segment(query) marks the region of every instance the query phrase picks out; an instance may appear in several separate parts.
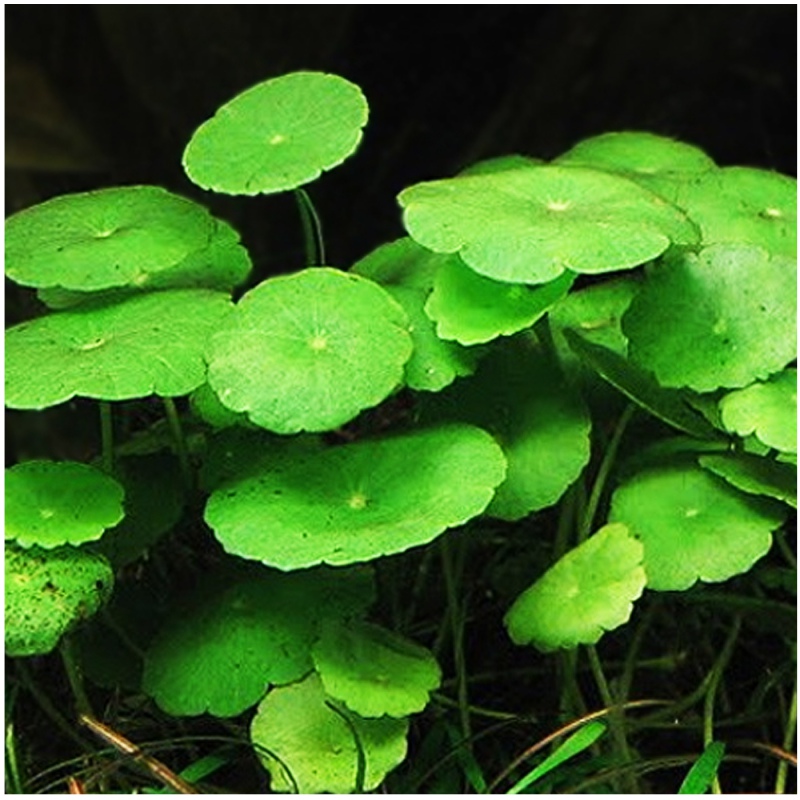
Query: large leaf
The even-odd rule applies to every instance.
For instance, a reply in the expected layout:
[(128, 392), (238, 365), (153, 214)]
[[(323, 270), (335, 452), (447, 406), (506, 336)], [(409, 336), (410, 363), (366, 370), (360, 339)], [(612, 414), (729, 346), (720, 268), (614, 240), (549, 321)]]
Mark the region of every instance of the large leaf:
[(251, 738), (264, 765), (271, 774), (271, 791), (280, 793), (294, 790), (301, 794), (347, 794), (355, 791), (360, 747), (365, 759), (364, 789), (369, 791), (377, 787), (389, 771), (401, 763), (406, 754), (406, 737), (408, 722), (387, 717), (380, 719), (363, 719), (353, 714), (348, 715), (352, 729), (338, 712), (330, 707), (319, 677), (313, 673), (302, 682), (273, 689), (261, 703), (251, 726)]
[(428, 650), (384, 628), (364, 622), (344, 624), (333, 622), (325, 625), (312, 651), (314, 665), (328, 695), (343, 702), (353, 711), (364, 717), (403, 717), (423, 710), (429, 699), (429, 693), (440, 686), (441, 671), (434, 657)]
[(415, 241), (436, 252), (458, 253), (466, 264), (480, 274), (501, 281), (540, 284), (556, 279), (565, 271), (593, 274), (635, 267), (663, 253), (671, 243), (691, 243), (697, 240), (695, 228), (676, 207), (625, 178), (584, 167), (534, 166), (418, 184), (403, 191), (398, 198), (404, 209), (404, 224)]
[(294, 72), (259, 84), (243, 92), (218, 109), (214, 116), (195, 131), (183, 155), (183, 164), (189, 178), (201, 187), (224, 193), (252, 195), (290, 190), (314, 180), (324, 171), (335, 167), (353, 153), (359, 144), (368, 115), (367, 101), (357, 86), (339, 76), (315, 72)]
[(718, 582), (747, 571), (771, 548), (773, 530), (780, 526), (786, 517), (786, 510), (776, 503), (742, 493), (715, 476), (694, 465), (674, 465), (643, 471), (619, 487), (612, 496), (610, 519), (626, 524), (642, 541), (648, 588), (659, 590), (685, 590), (697, 581)]
[(172, 268), (192, 253), (206, 247), (216, 224), (206, 208), (154, 186), (132, 186), (111, 188), (79, 194), (61, 196), (16, 213), (7, 220), (5, 230), (6, 275), (15, 282), (34, 287), (59, 287), (82, 291), (93, 291), (136, 283), (152, 273)]
[(339, 565), (368, 560), (427, 543), (447, 529), (464, 523), (484, 510), (505, 476), (505, 458), (490, 434), (469, 425), (448, 425), (371, 441), (366, 440), (296, 457), (276, 458), (263, 472), (228, 482), (211, 494), (204, 517), (227, 552), (287, 570), (323, 563)]
[(174, 715), (195, 715), (207, 712), (222, 717), (234, 716), (259, 702), (270, 684), (285, 684), (299, 679), (312, 670), (311, 648), (322, 622), (361, 615), (373, 599), (372, 575), (364, 570), (344, 572), (322, 569), (285, 574), (259, 568), (246, 571), (238, 570), (219, 579), (206, 579), (202, 588), (172, 613), (147, 651), (142, 686), (165, 711)]
[(100, 538), (105, 530), (115, 525), (123, 518), (123, 488), (115, 479), (86, 464), (76, 462), (34, 460), (20, 463), (5, 471), (5, 538), (15, 540), (18, 545), (26, 548), (35, 545), (48, 549), (66, 544), (77, 545)]
[(9, 542), (5, 548), (5, 642), (6, 654), (12, 657), (42, 655), (51, 652), (65, 633), (97, 612), (110, 595), (113, 587), (114, 577), (111, 567), (104, 558), (70, 546), (47, 550), (38, 548), (22, 549)]
[(515, 644), (532, 644), (544, 651), (596, 643), (604, 633), (626, 623), (632, 611), (632, 604), (643, 592), (647, 578), (642, 565), (643, 547), (624, 524), (609, 524), (564, 556), (530, 587), (519, 596), (505, 616), (505, 624)]
[(174, 290), (133, 296), (120, 302), (85, 303), (72, 310), (57, 313), (17, 325), (6, 332), (6, 405), (12, 408), (39, 409), (58, 404), (77, 396), (109, 400), (121, 400), (148, 396), (153, 393), (163, 396), (185, 395), (204, 382), (206, 371), (203, 354), (207, 338), (231, 307), (228, 295), (206, 290)]
[(770, 255), (760, 248), (746, 245), (720, 245), (704, 249), (699, 253), (675, 253), (654, 266), (623, 318), (623, 330), (630, 341), (629, 352), (632, 360), (654, 373), (662, 387), (689, 387), (702, 392), (712, 391), (720, 387), (739, 388), (781, 370), (796, 357), (797, 329), (797, 272), (795, 260)]
[(404, 366), (411, 354), (412, 344), (405, 313), (386, 291), (368, 279), (329, 268), (311, 268), (292, 275), (269, 279), (245, 294), (212, 340), (208, 351), (209, 383), (223, 404), (235, 412), (246, 412), (251, 421), (274, 432), (323, 431), (338, 427), (354, 418), (361, 410), (378, 404), (402, 383)]

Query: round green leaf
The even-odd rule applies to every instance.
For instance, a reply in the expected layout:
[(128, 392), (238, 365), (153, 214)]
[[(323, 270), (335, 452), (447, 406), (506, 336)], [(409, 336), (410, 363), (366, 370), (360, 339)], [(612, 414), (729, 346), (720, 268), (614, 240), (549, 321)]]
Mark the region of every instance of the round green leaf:
[(644, 471), (618, 488), (613, 495), (609, 519), (625, 523), (644, 544), (644, 559), (648, 588), (664, 591), (687, 589), (697, 581), (718, 582), (747, 571), (771, 548), (772, 533), (785, 519), (785, 510), (775, 503), (742, 493), (699, 467), (676, 465)]
[(585, 139), (555, 160), (555, 164), (591, 167), (617, 172), (633, 178), (651, 176), (655, 174), (685, 178), (686, 174), (699, 172), (716, 168), (715, 162), (699, 148), (677, 140), (647, 132), (627, 131), (609, 133)]
[(217, 219), (214, 232), (208, 245), (202, 249), (191, 253), (175, 266), (156, 272), (142, 273), (130, 285), (91, 292), (70, 290), (59, 286), (39, 289), (36, 296), (51, 309), (60, 310), (73, 307), (87, 301), (98, 299), (119, 299), (134, 292), (183, 288), (201, 288), (230, 292), (245, 281), (250, 273), (252, 266), (248, 253), (240, 243), (238, 234), (228, 223)]
[(519, 645), (531, 644), (544, 651), (596, 643), (605, 631), (613, 630), (629, 620), (633, 603), (643, 592), (647, 578), (642, 566), (643, 546), (624, 525), (610, 523), (565, 555), (531, 586), (520, 595), (506, 614), (504, 621), (512, 640)]
[(744, 389), (729, 393), (718, 403), (725, 428), (743, 437), (753, 434), (766, 445), (784, 452), (797, 453), (797, 369), (791, 368), (774, 375), (766, 383), (756, 383)]
[(441, 680), (441, 671), (434, 657), (428, 650), (382, 627), (363, 622), (346, 624), (336, 623), (325, 625), (312, 651), (314, 666), (328, 695), (345, 703), (348, 708), (362, 716), (372, 718), (386, 715), (397, 718), (422, 711), (428, 702), (430, 692), (439, 687)]
[(115, 479), (84, 463), (34, 460), (18, 464), (5, 471), (5, 538), (25, 548), (35, 545), (48, 549), (67, 544), (77, 545), (100, 538), (105, 530), (112, 527), (123, 518), (123, 488)]
[(206, 370), (203, 354), (207, 338), (231, 307), (230, 298), (225, 294), (203, 290), (174, 290), (133, 296), (120, 302), (85, 303), (72, 310), (57, 313), (17, 325), (6, 332), (6, 405), (12, 408), (39, 409), (65, 402), (75, 396), (109, 400), (121, 400), (147, 396), (154, 393), (163, 396), (185, 395), (204, 382)]
[(5, 548), (5, 646), (7, 655), (13, 657), (43, 655), (53, 650), (63, 635), (96, 612), (110, 596), (114, 580), (113, 571), (105, 559), (70, 546), (47, 550), (38, 548), (22, 549), (9, 542)]
[(512, 154), (488, 158), (472, 164), (459, 172), (460, 176), (488, 174), (526, 167), (544, 163), (543, 160), (517, 154)]
[[(251, 726), (250, 736), (262, 762), (271, 775), (271, 790), (280, 794), (295, 790), (301, 794), (349, 794), (355, 790), (358, 765), (358, 749), (353, 731), (344, 719), (330, 707), (321, 682), (317, 674), (311, 674), (302, 682), (273, 689), (261, 703)], [(348, 714), (365, 757), (364, 790), (371, 791), (379, 785), (387, 773), (402, 762), (406, 754), (407, 721), (387, 717), (380, 719), (365, 719)]]
[(438, 391), (453, 382), (457, 377), (473, 374), (477, 358), (477, 353), (451, 341), (444, 341), (437, 336), (434, 324), (425, 312), (424, 307), (432, 289), (435, 276), (441, 266), (454, 257), (434, 253), (422, 247), (410, 238), (406, 237), (381, 246), (353, 266), (352, 271), (370, 278), (383, 286), (405, 310), (410, 322), (410, 331), (414, 349), (405, 369), (405, 381), (410, 388), (425, 391)]
[(515, 520), (555, 503), (580, 474), (589, 459), (591, 422), (585, 405), (575, 390), (566, 384), (556, 368), (521, 335), (506, 341), (481, 363), (475, 376), (461, 381), (432, 398), (427, 411), (436, 420), (459, 420), (477, 425), (491, 432), (502, 448), (508, 463), (507, 479), (498, 489), (486, 513), (502, 519)]
[(227, 483), (211, 494), (204, 517), (227, 552), (287, 570), (323, 563), (339, 565), (369, 560), (429, 542), (448, 528), (462, 524), (484, 511), (505, 474), (505, 458), (491, 436), (480, 429), (465, 425), (449, 425), (376, 440), (338, 446), (304, 456), (276, 460), (265, 472)]
[(250, 195), (290, 190), (314, 180), (324, 171), (339, 165), (356, 150), (368, 117), (368, 105), (361, 91), (355, 84), (335, 75), (313, 72), (295, 72), (259, 84), (243, 92), (217, 110), (215, 115), (195, 131), (183, 155), (184, 168), (190, 179), (199, 186), (219, 192)]
[(246, 293), (212, 339), (208, 352), (209, 383), (223, 404), (235, 412), (246, 412), (252, 422), (277, 433), (331, 430), (353, 419), (361, 410), (378, 404), (402, 383), (404, 365), (411, 355), (412, 345), (405, 313), (386, 291), (368, 279), (329, 268), (313, 268), (268, 280)]
[(797, 472), (796, 465), (779, 461), (748, 453), (705, 454), (698, 458), (700, 465), (742, 491), (752, 494), (768, 496), (783, 501), (796, 508), (797, 504)]
[(720, 387), (739, 388), (781, 370), (796, 357), (797, 277), (796, 263), (784, 257), (771, 256), (760, 248), (742, 245), (721, 245), (707, 248), (698, 253), (675, 253), (654, 266), (623, 318), (623, 331), (630, 340), (629, 350), (632, 360), (654, 373), (662, 387), (689, 387), (702, 392), (712, 391)]
[(405, 227), (416, 241), (435, 252), (458, 253), (466, 264), (481, 275), (501, 281), (540, 284), (556, 279), (565, 271), (593, 274), (636, 267), (664, 252), (671, 243), (693, 243), (697, 237), (693, 226), (676, 207), (625, 178), (591, 169), (543, 165), (419, 184), (402, 191), (398, 198), (403, 207)]
[(132, 186), (111, 188), (79, 194), (61, 196), (14, 214), (6, 221), (5, 234), (6, 275), (15, 282), (32, 287), (59, 287), (82, 291), (93, 291), (140, 282), (149, 274), (173, 267), (192, 253), (206, 247), (216, 224), (206, 208), (154, 186)]
[(538, 286), (504, 283), (481, 276), (468, 267), (456, 255), (443, 263), (436, 274), (432, 292), (425, 306), (425, 312), (436, 324), (436, 333), (441, 339), (454, 340), (465, 346), (487, 342), (499, 336), (507, 336), (532, 326), (552, 305), (567, 294), (575, 278), (574, 273), (566, 272), (551, 282)]
[(245, 571), (239, 570), (217, 581), (210, 579), (169, 617), (147, 651), (143, 676), (143, 689), (155, 699), (161, 708), (173, 715), (195, 715), (207, 712), (220, 717), (234, 716), (259, 702), (270, 684), (283, 684), (297, 680), (312, 670), (311, 649), (322, 620), (339, 619), (361, 614), (373, 600), (372, 576), (364, 570), (343, 572), (324, 569), (284, 574), (258, 568)]

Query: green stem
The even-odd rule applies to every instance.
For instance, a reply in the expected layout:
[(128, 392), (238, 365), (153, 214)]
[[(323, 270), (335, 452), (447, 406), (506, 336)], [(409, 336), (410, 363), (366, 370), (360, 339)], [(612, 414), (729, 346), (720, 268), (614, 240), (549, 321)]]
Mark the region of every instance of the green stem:
[(104, 471), (108, 474), (113, 474), (114, 460), (113, 423), (111, 405), (108, 401), (99, 401), (101, 429), (102, 455), (102, 466)]
[(74, 645), (71, 637), (67, 635), (62, 638), (59, 648), (65, 670), (73, 695), (78, 716), (83, 715), (94, 716), (84, 685), (80, 664), (75, 656)]
[(786, 541), (784, 530), (779, 530), (776, 533), (774, 538), (780, 551), (790, 568), (796, 570), (797, 568), (797, 560), (791, 548)]
[(325, 264), (325, 252), (321, 221), (307, 192), (303, 188), (298, 188), (294, 192), (300, 214), (303, 233), (306, 258), (306, 264), (310, 267)]
[[(793, 749), (796, 736), (797, 720), (797, 676), (795, 676), (795, 681), (793, 694), (788, 717), (784, 733), (784, 738), (782, 744), (784, 751), (790, 751)], [(783, 794), (785, 790), (788, 768), (788, 764), (785, 760), (781, 760), (778, 766), (775, 785), (775, 794)]]
[(165, 409), (167, 420), (172, 436), (181, 471), (185, 485), (189, 490), (192, 486), (192, 475), (187, 446), (180, 419), (174, 400), (170, 397), (164, 397), (162, 398)]
[[(731, 657), (741, 626), (741, 618), (737, 616), (720, 653), (712, 669), (704, 701), (703, 724), (703, 739), (704, 749), (714, 740), (714, 707), (716, 694), (724, 672)], [(722, 794), (718, 777), (715, 777), (712, 783), (711, 790), (714, 794)]]
[(601, 499), (606, 486), (608, 477), (615, 461), (622, 437), (636, 409), (635, 404), (629, 403), (621, 415), (618, 421), (611, 439), (605, 452), (596, 476), (581, 525), (578, 532), (578, 543), (583, 542), (590, 534)]

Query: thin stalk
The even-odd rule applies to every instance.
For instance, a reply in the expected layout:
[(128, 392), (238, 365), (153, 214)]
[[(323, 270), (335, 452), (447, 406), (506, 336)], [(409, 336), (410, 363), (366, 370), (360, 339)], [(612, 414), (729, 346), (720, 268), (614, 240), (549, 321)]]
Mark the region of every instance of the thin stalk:
[(326, 259), (321, 221), (307, 192), (301, 188), (297, 188), (294, 193), (300, 215), (303, 233), (306, 262), (308, 267), (323, 265)]
[(85, 690), (80, 664), (75, 656), (73, 642), (70, 636), (64, 636), (59, 646), (59, 650), (71, 690), (75, 701), (75, 705), (78, 715), (84, 714), (93, 716), (91, 705)]
[(797, 560), (791, 548), (786, 541), (784, 530), (776, 531), (775, 537), (774, 537), (782, 556), (786, 561), (790, 568), (796, 570), (797, 568)]
[[(741, 626), (741, 617), (737, 616), (720, 653), (712, 668), (711, 675), (704, 701), (703, 722), (703, 743), (705, 748), (714, 740), (714, 705), (717, 691), (724, 672), (731, 657)], [(714, 777), (711, 787), (712, 794), (721, 794), (722, 792), (718, 777)]]
[(626, 654), (622, 672), (619, 683), (619, 702), (625, 702), (629, 697), (633, 681), (633, 677), (636, 667), (641, 668), (645, 663), (638, 658), (645, 634), (651, 622), (656, 606), (653, 602), (646, 610), (634, 633), (631, 644)]
[(441, 553), (448, 605), (450, 611), (451, 631), (453, 642), (453, 654), (456, 673), (459, 714), (463, 738), (468, 742), (471, 738), (471, 729), (469, 708), (466, 661), (463, 644), (464, 618), (460, 604), (457, 589), (453, 554), (449, 538), (444, 536), (441, 542)]
[[(795, 675), (795, 684), (782, 744), (783, 750), (787, 752), (793, 749), (796, 736), (797, 720), (797, 678)], [(788, 762), (785, 760), (781, 760), (778, 766), (775, 784), (775, 794), (783, 794), (785, 790), (788, 768)]]
[(168, 424), (170, 429), (184, 482), (187, 488), (191, 488), (193, 482), (191, 469), (186, 441), (178, 412), (174, 400), (170, 397), (162, 397)]
[(636, 409), (635, 404), (629, 403), (621, 415), (616, 425), (611, 439), (607, 447), (595, 478), (582, 522), (578, 531), (578, 543), (582, 542), (588, 537), (594, 523), (595, 517), (606, 486), (608, 477), (615, 461), (622, 437)]
[(114, 454), (113, 425), (111, 404), (107, 401), (100, 401), (99, 403), (101, 430), (102, 462), (102, 468), (108, 474), (112, 474), (114, 467)]
[(16, 749), (16, 740), (13, 721), (9, 721), (6, 726), (5, 745), (5, 762), (7, 771), (6, 776), (6, 792), (12, 794), (23, 794), (25, 790)]
[[(534, 722), (533, 718), (509, 712), (498, 711), (479, 706), (471, 705), (467, 708), (472, 715), (494, 720), (524, 722)], [(443, 706), (451, 708), (460, 708), (460, 703), (448, 697), (437, 692), (431, 694), (431, 699)]]

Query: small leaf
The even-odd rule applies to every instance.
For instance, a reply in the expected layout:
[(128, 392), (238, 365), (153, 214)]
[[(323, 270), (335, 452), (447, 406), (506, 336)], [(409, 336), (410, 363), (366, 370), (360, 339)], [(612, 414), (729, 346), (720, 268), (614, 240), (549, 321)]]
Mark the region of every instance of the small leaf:
[(411, 354), (412, 344), (405, 312), (380, 286), (362, 277), (329, 268), (314, 268), (268, 280), (246, 293), (212, 339), (208, 351), (209, 383), (223, 404), (234, 412), (245, 412), (253, 423), (279, 433), (329, 430), (347, 423), (361, 411), (381, 402), (402, 383), (404, 366)]
[(226, 294), (204, 290), (174, 290), (133, 296), (119, 302), (84, 303), (72, 310), (56, 313), (18, 325), (6, 331), (6, 405), (11, 408), (40, 409), (58, 404), (77, 396), (109, 400), (120, 400), (144, 397), (154, 393), (163, 396), (185, 395), (204, 382), (206, 370), (203, 353), (208, 336), (232, 306)]
[(361, 441), (291, 458), (275, 459), (263, 472), (226, 483), (210, 496), (204, 517), (227, 552), (289, 571), (321, 563), (340, 565), (365, 561), (427, 543), (448, 528), (463, 524), (484, 510), (505, 476), (505, 460), (499, 447), (487, 432), (468, 425), (447, 425), (370, 441)]
[(786, 509), (773, 502), (742, 493), (699, 467), (676, 465), (644, 471), (622, 485), (613, 494), (609, 518), (627, 525), (642, 540), (648, 588), (661, 591), (685, 590), (697, 581), (718, 582), (748, 571), (772, 546), (771, 532), (780, 526), (786, 517)]
[(354, 84), (338, 76), (316, 72), (294, 72), (263, 82), (241, 93), (217, 110), (214, 116), (195, 131), (183, 155), (183, 164), (189, 179), (203, 188), (225, 193), (251, 195), (291, 190), (315, 180), (324, 171), (339, 165), (357, 149), (368, 115), (368, 105), (360, 89)]
[(48, 549), (67, 544), (77, 545), (100, 538), (106, 530), (117, 524), (125, 514), (123, 507), (124, 489), (115, 479), (86, 464), (65, 461), (61, 462), (34, 460), (17, 464), (5, 471), (5, 538), (25, 548), (35, 545)]
[(345, 703), (352, 711), (369, 718), (386, 715), (397, 718), (422, 711), (428, 702), (430, 692), (438, 688), (441, 680), (441, 671), (433, 655), (426, 649), (394, 633), (378, 626), (362, 622), (325, 624), (312, 652), (314, 664), (327, 694)]
[(730, 484), (747, 493), (772, 497), (797, 507), (797, 470), (795, 465), (778, 461), (748, 453), (705, 454), (698, 459), (701, 466), (724, 479)]
[(192, 253), (207, 247), (216, 223), (206, 208), (155, 186), (131, 186), (111, 188), (79, 194), (60, 196), (12, 215), (6, 222), (5, 233), (6, 276), (23, 285), (37, 287), (55, 287), (83, 291), (94, 291), (136, 283), (151, 273), (172, 268)]
[(499, 336), (507, 336), (532, 326), (553, 304), (566, 295), (576, 276), (568, 271), (549, 283), (537, 286), (503, 283), (481, 276), (469, 268), (456, 256), (451, 256), (437, 271), (431, 293), (425, 305), (426, 315), (436, 322), (436, 332), (440, 339), (454, 340), (465, 346), (487, 342)]
[(566, 271), (593, 274), (636, 267), (658, 256), (672, 243), (693, 243), (698, 238), (694, 227), (677, 208), (625, 178), (592, 169), (543, 165), (423, 183), (407, 188), (397, 197), (404, 210), (404, 223), (411, 236), (422, 245), (439, 253), (458, 253), (464, 262), (479, 274), (500, 281), (539, 284), (551, 282)]
[[(301, 682), (273, 689), (261, 703), (251, 726), (250, 736), (262, 762), (271, 775), (271, 791), (280, 793), (291, 791), (294, 783), (299, 794), (349, 794), (355, 790), (358, 764), (357, 748), (352, 731), (340, 715), (328, 707), (322, 683), (316, 674), (311, 674)], [(368, 791), (375, 789), (392, 769), (402, 762), (406, 755), (408, 722), (387, 717), (379, 719), (365, 719), (349, 714), (367, 761), (363, 788)]]
[(797, 271), (795, 262), (779, 256), (770, 256), (762, 249), (746, 245), (721, 245), (704, 249), (699, 254), (675, 252), (654, 266), (623, 318), (623, 331), (630, 341), (629, 351), (632, 360), (654, 373), (662, 386), (678, 388), (687, 386), (701, 392), (712, 391), (720, 387), (739, 388), (781, 370), (796, 357)]
[(708, 744), (702, 754), (692, 766), (683, 781), (678, 791), (679, 795), (688, 794), (696, 795), (706, 793), (716, 777), (725, 753), (725, 743), (717, 741), (713, 741)]
[(530, 587), (519, 596), (507, 613), (504, 621), (512, 640), (519, 645), (531, 644), (545, 652), (561, 648), (573, 648), (580, 644), (595, 644), (606, 631), (616, 629), (630, 618), (633, 602), (642, 594), (646, 580), (642, 564), (643, 548), (624, 524), (607, 525), (564, 556)]
[(5, 653), (12, 658), (47, 654), (55, 648), (63, 635), (83, 621), (94, 615), (110, 596), (114, 580), (113, 572), (105, 559), (70, 546), (47, 550), (38, 548), (22, 549), (9, 542), (5, 548)]
[(234, 716), (259, 702), (270, 684), (285, 684), (299, 679), (312, 669), (311, 648), (322, 620), (335, 620), (361, 614), (373, 600), (371, 575), (365, 571), (336, 572), (324, 569), (286, 574), (256, 568), (211, 578), (169, 617), (147, 652), (143, 677), (143, 689), (155, 699), (161, 708), (173, 715), (195, 715), (207, 712), (222, 717)]
[(729, 393), (719, 403), (722, 420), (725, 427), (743, 437), (755, 434), (759, 440), (769, 447), (789, 453), (797, 453), (797, 369), (791, 368), (772, 376), (767, 382), (754, 384), (744, 389)]

